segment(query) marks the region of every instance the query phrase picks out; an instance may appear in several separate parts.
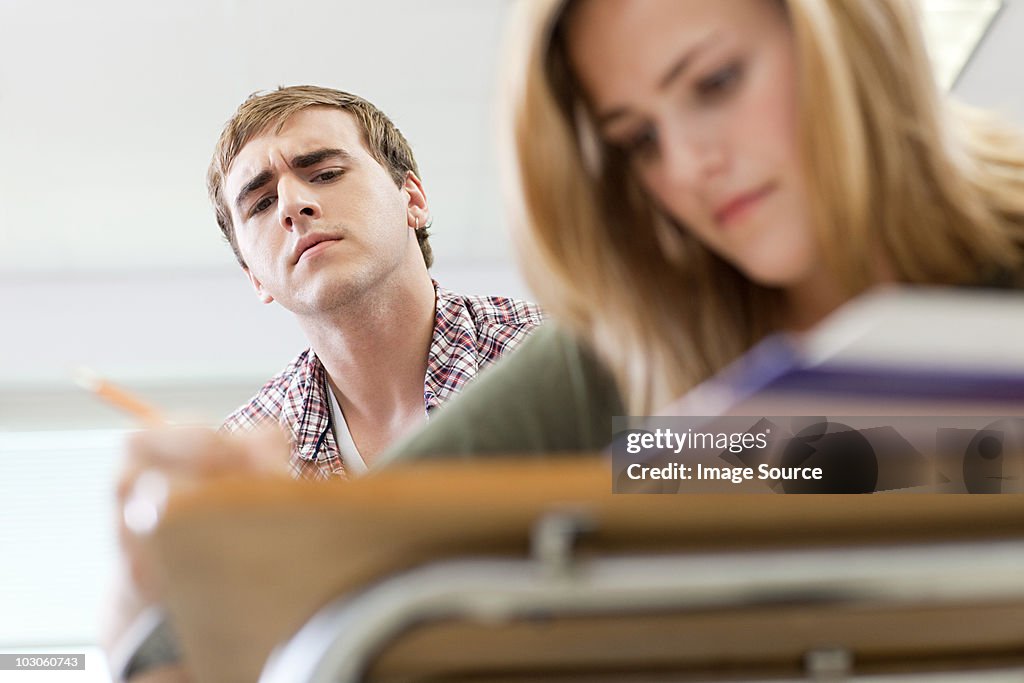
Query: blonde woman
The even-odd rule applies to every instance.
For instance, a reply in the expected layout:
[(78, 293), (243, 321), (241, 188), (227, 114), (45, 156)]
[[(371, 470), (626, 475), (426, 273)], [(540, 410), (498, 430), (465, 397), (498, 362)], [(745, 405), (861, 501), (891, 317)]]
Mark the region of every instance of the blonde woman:
[(804, 330), (865, 289), (882, 282), (1015, 287), (1021, 280), (1024, 251), (1024, 145), (1018, 132), (948, 101), (933, 78), (912, 0), (543, 0), (528, 4), (512, 96), (522, 262), (538, 298), (561, 325), (538, 336), (393, 455), (397, 458), (457, 453), (598, 449), (611, 439), (610, 415), (650, 413), (726, 366), (769, 332)]

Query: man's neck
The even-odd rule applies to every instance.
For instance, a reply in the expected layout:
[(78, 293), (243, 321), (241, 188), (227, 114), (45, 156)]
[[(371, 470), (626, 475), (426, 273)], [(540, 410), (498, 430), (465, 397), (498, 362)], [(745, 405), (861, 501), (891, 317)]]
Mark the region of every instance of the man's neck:
[(414, 276), (403, 277), (375, 289), (357, 302), (350, 302), (330, 315), (300, 321), (313, 349), (324, 366), (355, 443), (364, 459), (369, 462), (392, 441), (424, 420), (423, 389), (435, 317), (435, 293), (433, 284), (425, 270), (417, 270)]

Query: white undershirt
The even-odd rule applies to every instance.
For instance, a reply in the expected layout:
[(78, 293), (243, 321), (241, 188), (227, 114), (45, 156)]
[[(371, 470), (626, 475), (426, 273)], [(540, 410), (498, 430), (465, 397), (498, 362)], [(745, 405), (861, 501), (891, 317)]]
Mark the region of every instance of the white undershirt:
[(331, 426), (346, 472), (353, 477), (357, 477), (366, 473), (368, 469), (354, 442), (341, 408), (333, 390), (328, 387), (330, 396)]

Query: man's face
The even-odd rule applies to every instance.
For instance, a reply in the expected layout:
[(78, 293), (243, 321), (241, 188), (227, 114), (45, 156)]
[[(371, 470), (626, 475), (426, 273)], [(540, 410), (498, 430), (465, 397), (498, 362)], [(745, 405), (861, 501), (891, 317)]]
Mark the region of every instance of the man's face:
[(257, 294), (266, 302), (275, 300), (298, 315), (315, 316), (343, 306), (384, 281), (410, 259), (421, 258), (411, 223), (425, 206), (419, 181), (411, 174), (401, 188), (367, 150), (358, 124), (349, 113), (330, 107), (310, 107), (291, 116), (278, 133), (272, 127), (246, 144), (231, 165), (224, 182), (225, 199), (229, 203), (238, 246)]

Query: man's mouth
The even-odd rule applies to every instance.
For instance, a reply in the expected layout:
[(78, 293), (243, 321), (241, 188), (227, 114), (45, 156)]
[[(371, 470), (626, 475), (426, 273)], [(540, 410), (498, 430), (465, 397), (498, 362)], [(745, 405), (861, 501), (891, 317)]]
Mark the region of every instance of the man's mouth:
[(342, 239), (341, 237), (323, 234), (306, 235), (298, 242), (294, 251), (294, 262), (297, 263), (305, 258), (309, 258), (325, 250)]

